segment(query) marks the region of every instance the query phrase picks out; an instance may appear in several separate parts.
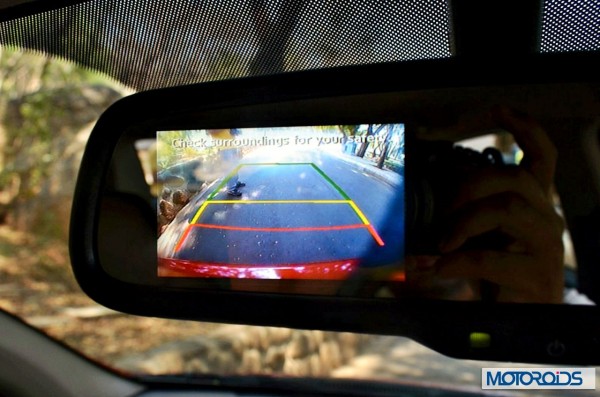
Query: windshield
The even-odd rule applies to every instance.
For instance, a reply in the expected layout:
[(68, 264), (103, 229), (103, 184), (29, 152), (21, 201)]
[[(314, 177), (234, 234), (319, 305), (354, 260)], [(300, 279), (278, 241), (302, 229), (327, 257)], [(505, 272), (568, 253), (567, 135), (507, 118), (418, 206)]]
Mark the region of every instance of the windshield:
[[(102, 111), (119, 98), (132, 92), (106, 77), (67, 63), (3, 47), (0, 54), (0, 170), (0, 307), (19, 316), (27, 322), (95, 360), (131, 375), (202, 374), (223, 375), (280, 375), (294, 377), (323, 377), (416, 383), (426, 385), (435, 384), (481, 390), (481, 369), (485, 367), (512, 367), (525, 365), (478, 362), (448, 358), (405, 338), (397, 337), (178, 321), (130, 316), (98, 306), (81, 292), (71, 273), (67, 245), (69, 214), (74, 183), (83, 149), (93, 123)], [(138, 144), (138, 151), (142, 166), (148, 167), (148, 145)], [(366, 160), (377, 163), (377, 153), (372, 151)], [(391, 168), (403, 159), (398, 158), (386, 164)], [(147, 181), (151, 186), (154, 182), (153, 175), (147, 172)], [(570, 251), (569, 266), (574, 269), (574, 260)], [(544, 391), (544, 395), (566, 395)]]

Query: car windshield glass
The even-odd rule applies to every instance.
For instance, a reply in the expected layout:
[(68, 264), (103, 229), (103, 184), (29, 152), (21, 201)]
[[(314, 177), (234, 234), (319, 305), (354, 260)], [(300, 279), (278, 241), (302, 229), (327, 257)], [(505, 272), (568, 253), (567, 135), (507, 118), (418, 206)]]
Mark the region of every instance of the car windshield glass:
[(169, 3), (144, 0), (130, 2), (94, 0), (31, 16), (0, 23), (0, 42), (68, 57), (82, 64), (104, 72), (139, 90), (240, 77), (338, 66), (407, 60), (444, 58), (451, 56), (448, 3), (441, 0), (421, 0), (409, 3), (356, 1), (333, 2), (311, 1), (202, 1), (183, 0)]
[[(0, 43), (56, 55), (103, 72), (130, 86), (140, 90), (232, 78), (329, 67), (416, 60), (447, 58), (456, 55), (451, 6), (447, 0), (417, 0), (409, 2), (373, 2), (361, 0), (327, 2), (311, 0), (289, 2), (274, 0), (203, 1), (183, 0), (164, 2), (141, 0), (133, 2), (101, 0), (66, 0), (66, 6), (54, 10), (44, 3), (30, 15), (20, 18), (18, 12), (8, 14), (6, 19), (0, 19)], [(598, 9), (595, 0), (567, 1), (544, 0), (541, 5), (541, 28), (535, 51), (546, 53), (600, 50), (597, 33)]]
[[(445, 357), (406, 338), (304, 330), (178, 321), (130, 316), (98, 306), (80, 291), (71, 273), (66, 242), (73, 187), (83, 149), (92, 126), (101, 112), (119, 98), (132, 92), (104, 76), (65, 62), (4, 47), (0, 55), (0, 116), (0, 307), (17, 315), (29, 323), (93, 359), (131, 375), (197, 374), (236, 375), (279, 375), (299, 377), (326, 377), (373, 380), (428, 385), (452, 385), (472, 390), (481, 388), (481, 367), (514, 367), (515, 364), (478, 362)], [(149, 145), (140, 142), (136, 145), (141, 163), (148, 170)], [(376, 164), (379, 154), (373, 149), (365, 159)], [(154, 175), (147, 171), (146, 180), (151, 186), (154, 182)], [(518, 156), (518, 150), (508, 144), (512, 155)], [(503, 140), (492, 137), (489, 142), (493, 145)]]

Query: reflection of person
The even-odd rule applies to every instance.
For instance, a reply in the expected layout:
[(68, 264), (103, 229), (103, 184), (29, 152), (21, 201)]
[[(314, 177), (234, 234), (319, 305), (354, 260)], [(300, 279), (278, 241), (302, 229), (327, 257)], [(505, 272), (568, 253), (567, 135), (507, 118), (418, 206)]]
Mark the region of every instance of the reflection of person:
[[(407, 259), (407, 280), (412, 289), (421, 292), (423, 297), (470, 300), (486, 298), (504, 302), (559, 303), (563, 302), (563, 246), (562, 241), (563, 221), (555, 211), (551, 194), (556, 163), (557, 151), (543, 130), (532, 118), (503, 107), (498, 107), (492, 110), (492, 118), (502, 128), (512, 133), (525, 154), (520, 166), (490, 167), (474, 172), (459, 189), (448, 214), (444, 236), (440, 245), (441, 255), (436, 257), (415, 257)], [(467, 240), (492, 232), (504, 240), (493, 248), (465, 248)]]
[(190, 195), (186, 191), (180, 190), (178, 190), (173, 193), (173, 199), (172, 199), (175, 211), (178, 213), (184, 207), (185, 207), (190, 200)]
[(172, 203), (163, 195), (163, 198), (160, 200), (158, 208), (159, 208), (158, 221), (158, 231), (159, 235), (163, 233), (165, 228), (176, 216), (176, 212)]
[[(241, 157), (239, 148), (232, 145), (228, 147), (221, 148), (219, 152), (220, 159), (226, 166), (236, 166)], [(214, 139), (223, 142), (231, 141), (239, 134), (239, 130), (233, 129), (210, 129), (206, 132)], [(236, 172), (231, 175), (227, 181), (227, 194), (234, 197), (239, 197), (243, 194), (238, 190), (246, 185), (240, 181), (237, 172)]]
[(187, 191), (179, 190), (173, 192), (168, 188), (164, 188), (162, 192), (158, 207), (158, 234), (161, 235), (164, 231), (167, 225), (172, 222), (177, 215), (187, 204), (190, 199), (190, 195)]

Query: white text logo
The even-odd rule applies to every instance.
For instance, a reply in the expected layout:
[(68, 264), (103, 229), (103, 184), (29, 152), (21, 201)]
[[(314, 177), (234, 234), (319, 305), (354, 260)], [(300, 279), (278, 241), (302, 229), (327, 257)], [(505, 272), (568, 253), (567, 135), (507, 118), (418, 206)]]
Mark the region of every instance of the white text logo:
[(589, 389), (595, 390), (595, 368), (482, 368), (482, 389)]

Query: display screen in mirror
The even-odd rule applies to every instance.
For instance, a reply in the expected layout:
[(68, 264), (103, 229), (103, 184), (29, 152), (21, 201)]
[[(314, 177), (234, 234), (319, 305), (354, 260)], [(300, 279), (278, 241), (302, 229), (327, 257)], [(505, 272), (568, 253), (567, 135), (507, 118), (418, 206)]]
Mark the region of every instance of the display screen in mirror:
[(158, 277), (194, 277), (339, 280), (346, 279), (359, 269), (386, 273), (386, 279), (404, 280), (403, 261), (405, 248), (404, 151), (404, 124), (365, 124), (353, 125), (268, 128), (215, 129), (157, 132), (157, 177), (160, 187), (157, 209), (159, 223), (158, 252)]

